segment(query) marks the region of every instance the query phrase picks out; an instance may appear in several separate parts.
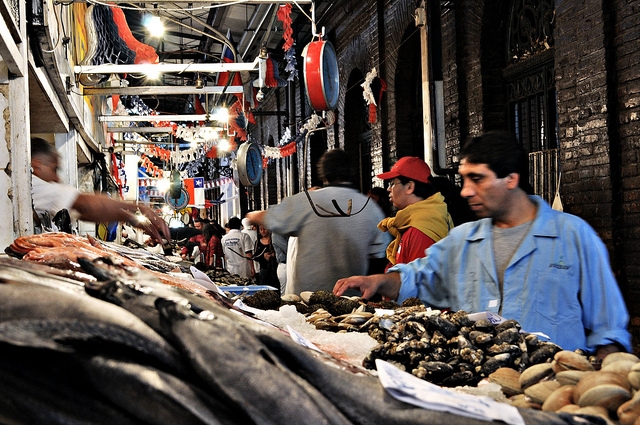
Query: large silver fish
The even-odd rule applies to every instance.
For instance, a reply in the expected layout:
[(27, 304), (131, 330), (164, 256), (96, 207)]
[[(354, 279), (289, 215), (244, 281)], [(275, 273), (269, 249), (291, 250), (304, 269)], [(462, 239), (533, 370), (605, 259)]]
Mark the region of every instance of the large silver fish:
[(77, 294), (35, 284), (0, 284), (0, 341), (13, 345), (28, 347), (35, 347), (61, 351), (74, 351), (79, 345), (99, 349), (114, 345), (126, 350), (147, 356), (173, 369), (180, 370), (182, 366), (179, 354), (167, 341), (133, 314), (112, 304), (91, 297), (84, 293)]
[(141, 425), (141, 421), (114, 405), (99, 394), (95, 393), (84, 381), (78, 378), (77, 369), (67, 353), (51, 352), (27, 348), (1, 345), (0, 350), (0, 423), (15, 425), (32, 425), (36, 424), (59, 425), (79, 424), (94, 425)]
[(253, 421), (260, 424), (306, 423), (313, 424), (351, 424), (322, 393), (282, 366), (281, 361), (270, 353), (254, 336), (223, 315), (212, 315), (203, 320), (198, 318), (187, 308), (174, 302), (159, 299), (157, 304), (163, 318), (170, 328), (176, 341), (192, 366), (213, 392), (227, 397), (229, 402), (246, 412)]
[(132, 415), (150, 425), (180, 424), (185, 425), (214, 425), (251, 424), (250, 419), (244, 415), (240, 409), (233, 409), (205, 393), (204, 391), (188, 382), (160, 370), (124, 359), (108, 358), (101, 356), (96, 356), (77, 362), (86, 377), (87, 383), (93, 386), (102, 396)]

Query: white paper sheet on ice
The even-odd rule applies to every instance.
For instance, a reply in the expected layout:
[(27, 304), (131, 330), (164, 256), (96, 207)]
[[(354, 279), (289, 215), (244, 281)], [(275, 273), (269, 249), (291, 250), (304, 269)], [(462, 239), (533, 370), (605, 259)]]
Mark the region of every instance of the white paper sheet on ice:
[(449, 412), (458, 415), (486, 421), (500, 420), (512, 425), (525, 425), (524, 420), (516, 408), (505, 403), (498, 402), (486, 396), (478, 396), (461, 393), (441, 387), (416, 377), (397, 368), (384, 360), (376, 359), (376, 367), (381, 384), (390, 395), (401, 401), (430, 410)]
[(195, 267), (190, 265), (190, 270), (194, 280), (199, 284), (207, 289), (215, 291), (220, 294), (224, 296), (224, 292), (216, 285), (211, 280), (206, 274)]
[(291, 326), (287, 325), (287, 329), (289, 333), (291, 338), (298, 344), (317, 351), (322, 351), (316, 345), (294, 329)]

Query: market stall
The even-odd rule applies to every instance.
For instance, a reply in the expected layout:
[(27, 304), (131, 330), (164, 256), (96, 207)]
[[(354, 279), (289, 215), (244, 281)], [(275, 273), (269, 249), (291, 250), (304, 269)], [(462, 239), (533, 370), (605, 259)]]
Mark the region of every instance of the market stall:
[[(629, 357), (617, 361), (616, 381), (604, 381), (607, 364), (597, 373), (587, 357), (567, 354), (560, 347), (539, 343), (546, 353), (531, 349), (525, 366), (522, 349), (519, 357), (486, 351), (485, 358), (464, 381), (450, 381), (459, 371), (436, 368), (436, 359), (424, 363), (425, 356), (443, 352), (455, 341), (459, 356), (464, 348), (481, 345), (478, 338), (486, 334), (509, 345), (521, 345), (516, 322), (496, 326), (481, 320), (473, 322), (466, 314), (431, 312), (420, 306), (406, 306), (383, 314), (369, 313), (354, 300), (353, 310), (345, 315), (329, 313), (335, 306), (299, 313), (297, 302), (308, 306), (319, 294), (312, 294), (303, 302), (279, 300), (277, 309), (257, 309), (254, 299), (228, 292), (222, 282), (198, 283), (202, 276), (189, 277), (158, 255), (148, 255), (130, 250), (112, 251), (107, 244), (65, 234), (45, 234), (17, 239), (6, 251), (16, 258), (0, 258), (0, 363), (0, 423), (234, 424), (238, 423), (431, 424), (469, 423), (556, 424), (606, 423), (601, 414), (619, 415), (624, 401), (630, 407), (632, 389), (637, 387), (638, 364)], [(593, 388), (591, 410), (553, 412), (515, 405), (494, 372), (507, 368), (527, 378), (527, 383), (513, 393), (524, 393), (532, 407), (537, 402), (527, 390), (537, 383), (551, 382), (559, 389), (563, 370), (578, 369), (585, 373), (596, 373), (602, 380), (580, 388), (585, 397)], [(395, 366), (404, 355), (400, 339), (385, 347), (395, 354), (386, 358), (372, 334), (390, 341), (400, 325), (405, 327), (406, 354), (422, 352), (424, 375)], [(446, 340), (431, 349), (411, 350), (409, 333), (421, 333), (420, 324), (433, 337), (439, 332)], [(335, 344), (351, 344), (367, 348), (364, 337), (374, 341), (366, 360), (357, 352), (339, 355)], [(322, 330), (320, 320), (337, 323), (350, 317), (340, 333)], [(468, 347), (459, 348), (462, 327), (474, 328), (479, 333), (467, 336)], [(524, 373), (535, 368), (533, 360), (548, 369), (533, 376)], [(312, 332), (295, 323), (299, 318)], [(587, 405), (580, 396), (573, 404)], [(448, 389), (443, 385), (467, 388)], [(438, 386), (431, 382), (438, 375)]]

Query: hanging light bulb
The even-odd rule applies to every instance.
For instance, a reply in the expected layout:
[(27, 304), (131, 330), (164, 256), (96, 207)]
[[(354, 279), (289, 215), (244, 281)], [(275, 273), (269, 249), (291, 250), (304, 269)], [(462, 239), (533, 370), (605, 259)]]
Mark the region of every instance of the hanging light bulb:
[(199, 74), (198, 73), (195, 83), (195, 88), (198, 89), (203, 89), (204, 87), (204, 82), (202, 78), (201, 78)]
[(213, 112), (212, 116), (212, 120), (225, 123), (228, 122), (229, 118), (229, 112), (227, 108), (223, 107), (216, 107)]

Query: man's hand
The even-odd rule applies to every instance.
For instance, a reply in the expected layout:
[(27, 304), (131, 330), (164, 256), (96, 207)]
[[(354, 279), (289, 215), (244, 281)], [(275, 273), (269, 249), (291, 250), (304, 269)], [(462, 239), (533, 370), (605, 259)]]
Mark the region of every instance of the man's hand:
[(263, 224), (264, 219), (266, 212), (267, 211), (255, 211), (247, 213), (245, 217), (249, 220), (250, 223), (255, 225), (258, 226), (262, 224)]
[(140, 228), (161, 244), (165, 241), (170, 241), (171, 239), (169, 228), (164, 220), (160, 217), (150, 208), (141, 204), (138, 208), (142, 215), (137, 215), (136, 218), (139, 223), (130, 223)]
[(372, 275), (368, 276), (354, 276), (338, 280), (334, 286), (333, 293), (338, 296), (342, 295), (349, 289), (358, 289), (362, 294), (362, 298), (369, 299), (377, 294), (393, 300), (397, 299), (399, 292), (401, 282), (399, 273), (395, 272), (393, 273)]

